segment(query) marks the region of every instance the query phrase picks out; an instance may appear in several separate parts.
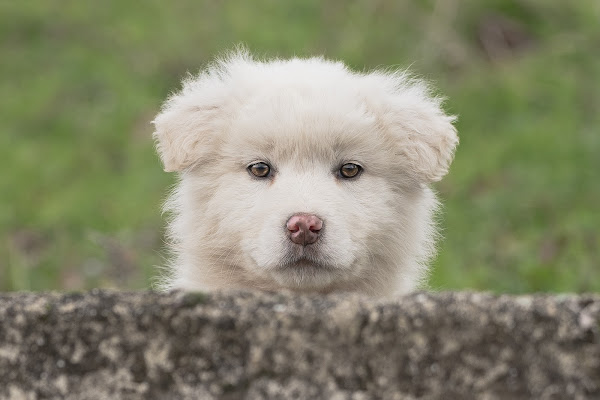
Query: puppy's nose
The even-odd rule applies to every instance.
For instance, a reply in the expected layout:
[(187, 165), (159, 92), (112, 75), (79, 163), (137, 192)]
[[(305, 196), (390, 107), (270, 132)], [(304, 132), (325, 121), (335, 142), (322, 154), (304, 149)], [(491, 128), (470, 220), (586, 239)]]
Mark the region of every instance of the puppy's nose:
[(297, 244), (304, 245), (313, 244), (318, 240), (320, 232), (323, 226), (323, 221), (316, 216), (311, 214), (295, 214), (287, 221), (286, 225), (288, 232), (291, 241)]

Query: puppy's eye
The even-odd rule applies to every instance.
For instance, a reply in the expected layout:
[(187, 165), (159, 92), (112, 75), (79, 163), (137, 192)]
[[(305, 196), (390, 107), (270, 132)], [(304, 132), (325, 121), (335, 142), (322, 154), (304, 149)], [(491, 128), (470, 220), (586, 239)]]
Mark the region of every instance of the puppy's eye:
[(358, 176), (358, 175), (362, 169), (362, 167), (356, 164), (352, 163), (346, 163), (340, 167), (339, 173), (341, 177), (349, 179), (349, 178), (353, 178)]
[(257, 177), (264, 178), (269, 176), (271, 169), (271, 167), (267, 164), (262, 162), (258, 162), (258, 163), (253, 164), (248, 167), (248, 171), (253, 175)]

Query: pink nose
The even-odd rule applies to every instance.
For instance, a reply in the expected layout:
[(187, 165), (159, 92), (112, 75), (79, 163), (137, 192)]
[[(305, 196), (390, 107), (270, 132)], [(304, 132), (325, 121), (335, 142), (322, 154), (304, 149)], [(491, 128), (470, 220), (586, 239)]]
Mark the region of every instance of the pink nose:
[(286, 225), (291, 241), (297, 244), (304, 245), (313, 244), (318, 240), (319, 234), (323, 226), (323, 221), (316, 216), (311, 214), (295, 214), (287, 221)]

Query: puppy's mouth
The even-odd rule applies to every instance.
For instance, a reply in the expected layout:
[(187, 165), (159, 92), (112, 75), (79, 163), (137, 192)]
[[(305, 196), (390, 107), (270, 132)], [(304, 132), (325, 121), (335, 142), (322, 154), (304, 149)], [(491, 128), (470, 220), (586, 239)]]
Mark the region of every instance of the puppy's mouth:
[(276, 264), (272, 265), (271, 276), (280, 286), (293, 290), (320, 290), (329, 286), (337, 279), (343, 278), (344, 274), (343, 268), (336, 261), (333, 254), (325, 249), (321, 246), (311, 245), (306, 246), (288, 245)]
[(305, 258), (303, 258), (293, 261), (286, 261), (280, 264), (277, 269), (284, 270), (314, 270), (315, 272), (320, 271), (328, 271), (333, 269), (333, 267), (327, 264), (322, 263), (313, 261)]
[(312, 270), (316, 272), (321, 271), (330, 271), (334, 268), (326, 257), (325, 257), (315, 248), (311, 246), (293, 246), (288, 251), (285, 257), (281, 261), (277, 269), (282, 270)]

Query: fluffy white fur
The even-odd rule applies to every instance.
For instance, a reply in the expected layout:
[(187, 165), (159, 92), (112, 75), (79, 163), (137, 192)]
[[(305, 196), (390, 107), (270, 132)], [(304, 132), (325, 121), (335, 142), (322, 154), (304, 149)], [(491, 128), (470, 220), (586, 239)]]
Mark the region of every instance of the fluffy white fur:
[[(398, 71), (353, 72), (341, 63), (319, 58), (257, 61), (242, 49), (219, 59), (198, 75), (185, 80), (181, 91), (172, 95), (154, 120), (157, 148), (166, 171), (178, 171), (180, 181), (164, 207), (172, 216), (169, 226), (169, 240), (174, 257), (163, 287), (193, 290), (210, 290), (228, 288), (286, 289), (302, 292), (352, 291), (381, 296), (404, 293), (420, 285), (426, 276), (428, 261), (434, 252), (436, 197), (428, 185), (446, 175), (458, 140), (452, 117), (443, 112), (440, 99), (432, 95), (424, 83)], [(290, 216), (300, 212), (316, 214), (325, 222), (320, 239), (306, 253), (307, 263), (289, 264), (294, 244), (287, 238), (285, 224)], [(247, 166), (258, 161), (270, 163), (274, 172), (269, 179), (257, 179), (248, 173)], [(358, 178), (343, 180), (335, 173), (348, 161), (363, 166), (363, 172)]]

